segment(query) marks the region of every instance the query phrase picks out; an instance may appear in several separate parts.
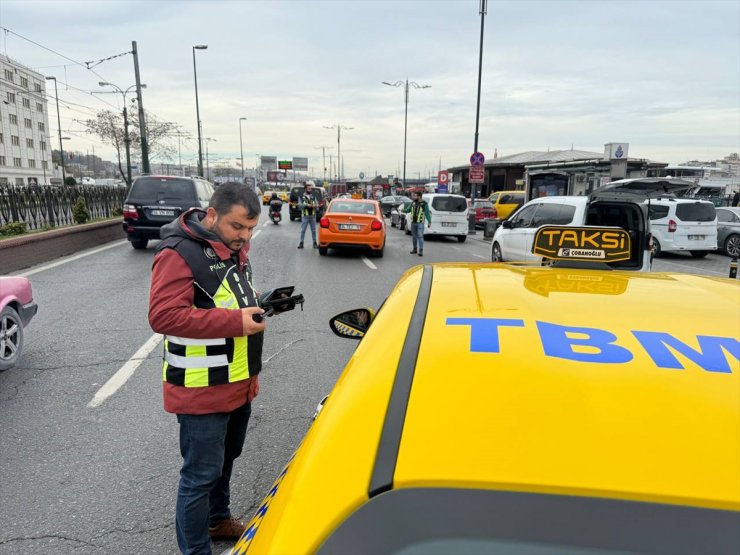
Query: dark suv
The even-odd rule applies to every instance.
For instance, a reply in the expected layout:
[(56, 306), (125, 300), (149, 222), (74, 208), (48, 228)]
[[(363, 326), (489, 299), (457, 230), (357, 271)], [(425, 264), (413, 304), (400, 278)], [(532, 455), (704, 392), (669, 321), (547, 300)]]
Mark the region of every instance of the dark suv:
[(135, 179), (123, 206), (123, 228), (134, 249), (145, 249), (150, 239), (159, 239), (161, 227), (170, 222), (188, 209), (194, 207), (207, 207), (214, 190), (212, 184), (202, 178), (194, 177), (159, 176), (142, 176)]
[[(299, 201), (304, 193), (304, 186), (295, 186), (291, 188), (289, 195), (289, 216), (291, 221), (296, 220), (301, 220), (302, 215), (300, 210)], [(318, 208), (316, 212), (316, 219), (318, 222), (325, 212), (328, 202), (326, 198), (327, 194), (324, 188), (313, 186), (313, 194), (318, 203)]]

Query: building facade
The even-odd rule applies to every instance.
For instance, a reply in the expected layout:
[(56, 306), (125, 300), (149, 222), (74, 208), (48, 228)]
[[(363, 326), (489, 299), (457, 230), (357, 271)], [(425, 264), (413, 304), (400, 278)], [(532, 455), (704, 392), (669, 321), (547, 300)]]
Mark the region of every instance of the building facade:
[(0, 184), (22, 185), (35, 184), (49, 184), (52, 175), (51, 146), (47, 101), (44, 76), (12, 59), (0, 54)]

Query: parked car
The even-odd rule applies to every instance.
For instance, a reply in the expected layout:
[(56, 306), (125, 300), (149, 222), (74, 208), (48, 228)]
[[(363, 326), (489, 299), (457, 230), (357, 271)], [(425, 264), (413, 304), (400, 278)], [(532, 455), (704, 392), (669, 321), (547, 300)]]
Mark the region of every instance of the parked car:
[(382, 257), (386, 240), (386, 231), (385, 224), (378, 202), (373, 200), (335, 199), (329, 203), (327, 211), (320, 220), (318, 233), (319, 255), (326, 255), (331, 248), (360, 248), (369, 249), (374, 256)]
[[(427, 202), (431, 215), (431, 227), (427, 227), (425, 222), (424, 236), (430, 235), (455, 236), (459, 242), (463, 242), (467, 239), (468, 231), (468, 211), (467, 200), (464, 196), (453, 194), (446, 194), (428, 193), (421, 196)], [(410, 235), (411, 213), (406, 214), (405, 232)]]
[(740, 208), (734, 207), (729, 208), (716, 208), (718, 224), (717, 247), (730, 257), (740, 257)]
[(401, 204), (396, 206), (391, 210), (390, 214), (391, 226), (396, 227), (401, 231), (405, 230), (406, 222), (406, 216), (405, 211), (408, 206), (413, 202), (409, 199), (408, 201), (405, 201)]
[(512, 261), (527, 262), (540, 261), (542, 257), (533, 253), (532, 246), (537, 229), (543, 225), (612, 226), (627, 230), (633, 238), (631, 244), (632, 258), (620, 264), (622, 269), (645, 271), (650, 271), (652, 257), (647, 203), (646, 199), (686, 188), (686, 181), (680, 179), (660, 178), (641, 178), (615, 181), (596, 190), (588, 196), (549, 196), (537, 198), (526, 203), (497, 228), (492, 241), (491, 254), (492, 261)]
[(714, 205), (712, 201), (680, 198), (657, 198), (650, 200), (649, 207), (651, 229), (655, 256), (659, 256), (663, 252), (677, 252), (688, 251), (694, 258), (700, 258), (717, 249), (718, 238), (717, 225), (717, 217)]
[(525, 191), (512, 190), (514, 191), (500, 191), (492, 193), (487, 199), (492, 203), (495, 214), (493, 217), (502, 221), (506, 219), (517, 209), (525, 203)]
[(160, 229), (187, 210), (194, 207), (207, 207), (214, 190), (211, 183), (198, 177), (160, 176), (139, 176), (134, 181), (123, 206), (123, 228), (134, 249), (146, 249), (149, 239), (160, 239)]
[(473, 209), (475, 212), (475, 223), (476, 227), (483, 227), (485, 220), (496, 218), (496, 212), (493, 207), (493, 205), (489, 200), (483, 199), (476, 199), (472, 201), (468, 198), (468, 210)]
[(0, 276), (0, 371), (8, 370), (17, 364), (21, 357), (24, 345), (24, 329), (30, 322), (33, 317), (37, 312), (38, 307), (33, 298), (32, 286), (28, 278), (17, 276)]
[(398, 206), (404, 203), (412, 201), (409, 197), (398, 195), (390, 195), (381, 198), (379, 202), (384, 216), (389, 217), (391, 212), (393, 208)]
[(336, 335), (361, 340), (297, 450), (267, 492), (231, 555), (307, 553), (329, 554), (518, 554), (525, 555), (640, 553), (711, 555), (740, 553), (740, 447), (740, 372), (738, 368), (738, 282), (712, 276), (631, 273), (566, 267), (519, 267), (503, 264), (451, 264), (418, 265), (405, 273), (377, 313), (363, 307), (334, 316), (329, 324)]

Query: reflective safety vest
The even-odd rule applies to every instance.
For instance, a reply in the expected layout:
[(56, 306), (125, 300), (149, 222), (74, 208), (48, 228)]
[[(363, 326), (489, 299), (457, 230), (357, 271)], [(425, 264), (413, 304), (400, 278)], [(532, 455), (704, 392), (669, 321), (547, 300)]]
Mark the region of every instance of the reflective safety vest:
[(412, 223), (423, 223), (425, 219), (425, 214), (426, 202), (422, 200), (423, 201), (415, 202), (413, 203), (411, 212), (412, 218)]
[(314, 216), (317, 205), (317, 201), (313, 194), (310, 195), (304, 194), (302, 198), (302, 216), (305, 217)]
[[(178, 337), (167, 335), (164, 340), (163, 380), (174, 385), (196, 388), (238, 382), (258, 374), (261, 368), (263, 333), (243, 337), (202, 339)], [(186, 261), (194, 276), (194, 308), (225, 308), (236, 309), (259, 305), (251, 281), (251, 267), (248, 262), (244, 271), (239, 271), (237, 256), (223, 262), (207, 244), (182, 237), (171, 237), (163, 241), (159, 248), (173, 248)]]

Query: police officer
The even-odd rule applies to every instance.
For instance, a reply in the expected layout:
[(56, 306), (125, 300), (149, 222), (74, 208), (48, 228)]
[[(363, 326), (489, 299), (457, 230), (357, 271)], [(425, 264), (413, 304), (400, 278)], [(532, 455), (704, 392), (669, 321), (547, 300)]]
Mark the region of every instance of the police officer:
[(300, 241), (297, 249), (304, 249), (304, 239), (307, 227), (310, 226), (314, 249), (318, 248), (316, 229), (316, 212), (318, 208), (318, 203), (313, 193), (313, 181), (307, 181), (304, 188), (304, 192), (299, 201), (299, 206), (301, 211), (302, 221), (301, 219)]
[(411, 213), (411, 220), (412, 250), (409, 254), (417, 254), (423, 257), (424, 241), (424, 221), (428, 221), (428, 227), (431, 227), (431, 215), (427, 203), (422, 198), (420, 192), (412, 192), (412, 198), (413, 202), (403, 211), (406, 213)]
[(258, 376), (261, 368), (264, 322), (254, 322), (254, 315), (262, 313), (252, 283), (252, 270), (246, 254), (261, 211), (260, 199), (246, 185), (230, 181), (217, 188), (206, 210), (194, 207), (163, 228), (153, 263), (150, 296), (149, 321), (153, 330), (164, 335), (163, 397), (165, 411), (176, 414), (180, 429), (180, 449), (183, 459), (177, 498), (175, 521), (178, 546), (183, 554), (211, 554), (210, 538), (237, 539), (246, 528), (246, 522), (232, 516), (230, 510), (230, 481), (234, 460), (242, 453), (252, 401), (259, 391)]

